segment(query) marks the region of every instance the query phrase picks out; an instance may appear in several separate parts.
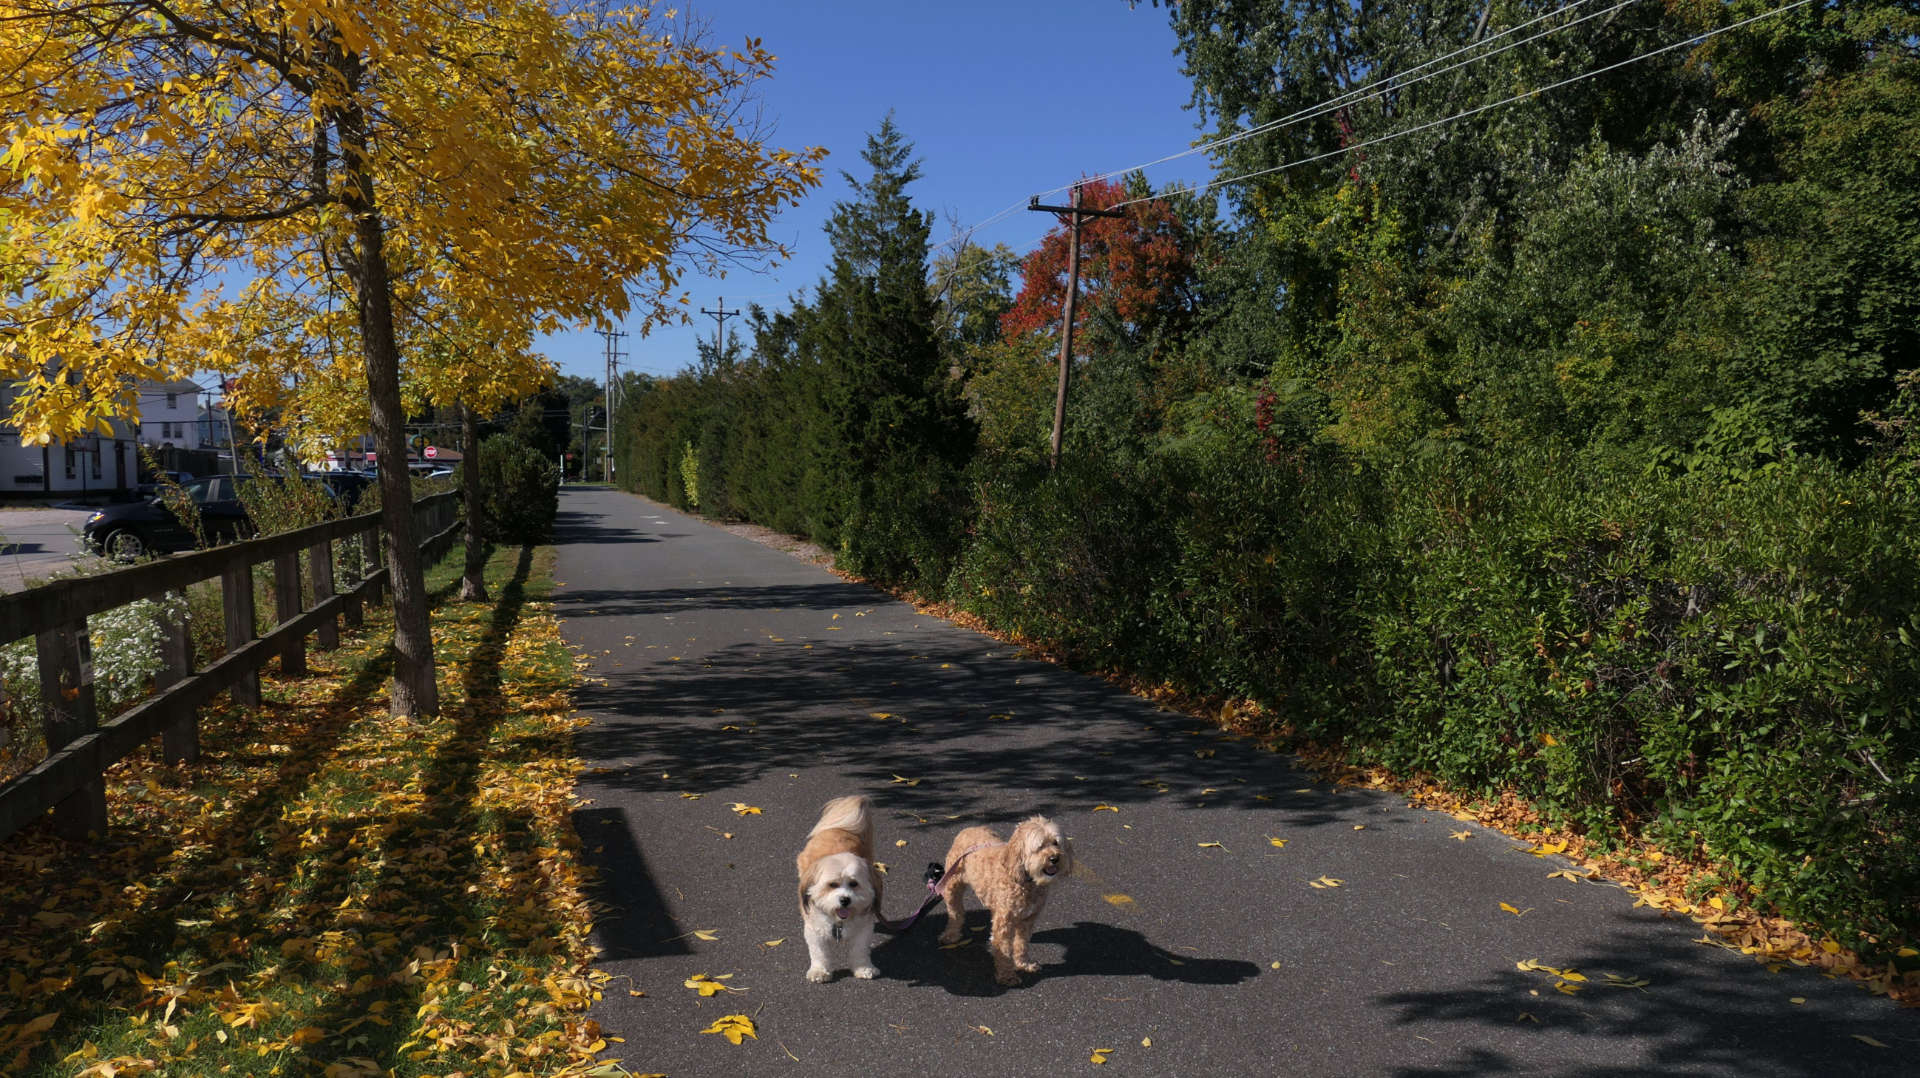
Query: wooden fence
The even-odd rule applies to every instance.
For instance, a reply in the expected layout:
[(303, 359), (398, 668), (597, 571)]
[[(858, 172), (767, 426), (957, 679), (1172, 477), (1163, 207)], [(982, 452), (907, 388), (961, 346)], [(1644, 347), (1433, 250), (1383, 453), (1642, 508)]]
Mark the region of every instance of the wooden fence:
[[(362, 603), (378, 603), (388, 587), (377, 511), (210, 550), (168, 557), (102, 575), (66, 579), (0, 598), (0, 647), (30, 635), (36, 638), (47, 755), (38, 766), (0, 786), (0, 842), (52, 809), (57, 832), (76, 839), (107, 831), (104, 770), (158, 734), (169, 762), (191, 761), (198, 756), (198, 709), (223, 690), (242, 706), (260, 705), (259, 669), (277, 656), (286, 675), (304, 676), (308, 635), (325, 651), (337, 647), (340, 619), (351, 628), (362, 624)], [(226, 653), (203, 670), (196, 671), (185, 619), (165, 626), (161, 672), (153, 695), (102, 725), (96, 711), (87, 617), (143, 599), (156, 599), (217, 576), (221, 581)], [(435, 560), (449, 548), (460, 529), (458, 491), (422, 497), (414, 506), (424, 559)], [(252, 567), (270, 560), (274, 565), (275, 627), (257, 638)], [(335, 588), (333, 544), (358, 542), (362, 574), (350, 587)], [(300, 586), (299, 557), (308, 554), (307, 588)]]

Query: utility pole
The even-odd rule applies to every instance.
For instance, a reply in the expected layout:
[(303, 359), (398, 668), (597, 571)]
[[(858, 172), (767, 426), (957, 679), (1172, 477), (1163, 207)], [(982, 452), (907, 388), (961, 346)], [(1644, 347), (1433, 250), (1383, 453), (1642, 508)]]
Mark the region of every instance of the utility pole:
[[(623, 331), (606, 328), (597, 331), (605, 341), (605, 380), (603, 385), (604, 421), (603, 476), (609, 485), (613, 481), (611, 428), (614, 412), (615, 374), (618, 362), (624, 355), (618, 348), (618, 342), (628, 335)], [(589, 432), (593, 429), (589, 423)]]
[(714, 310), (700, 309), (700, 313), (716, 317), (715, 358), (716, 364), (720, 363), (724, 356), (724, 345), (723, 332), (724, 322), (727, 317), (740, 314), (739, 310), (725, 310), (724, 305), (724, 296), (719, 299), (719, 309)]
[(1062, 337), (1054, 418), (1051, 440), (1050, 469), (1057, 471), (1060, 462), (1065, 410), (1071, 361), (1076, 299), (1078, 289), (1080, 236), (1082, 221), (1088, 217), (1120, 218), (1126, 216), (1122, 211), (1086, 209), (1082, 207), (1082, 184), (1076, 183), (1072, 189), (1072, 205), (1063, 207), (1042, 205), (1036, 195), (1030, 201), (1029, 210), (1065, 214), (1070, 231), (1069, 281), (1064, 304)]

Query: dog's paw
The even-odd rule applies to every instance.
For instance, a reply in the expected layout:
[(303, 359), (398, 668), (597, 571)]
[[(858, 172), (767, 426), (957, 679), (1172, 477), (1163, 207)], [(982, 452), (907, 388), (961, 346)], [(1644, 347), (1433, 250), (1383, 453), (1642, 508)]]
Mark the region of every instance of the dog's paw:
[(1038, 973), (1041, 967), (1036, 963), (1028, 961), (1016, 963), (1016, 967), (1019, 971), (1029, 973)]
[(995, 979), (996, 983), (1002, 986), (1018, 986), (1021, 982), (1021, 977), (1017, 971), (1009, 969), (996, 972)]
[(823, 967), (811, 967), (806, 974), (806, 979), (813, 983), (826, 983), (832, 979), (832, 973)]
[(954, 944), (960, 942), (962, 938), (962, 933), (957, 927), (943, 931), (939, 937), (940, 944)]
[(873, 979), (878, 976), (879, 971), (874, 966), (864, 966), (854, 969), (853, 974), (856, 978), (865, 979)]

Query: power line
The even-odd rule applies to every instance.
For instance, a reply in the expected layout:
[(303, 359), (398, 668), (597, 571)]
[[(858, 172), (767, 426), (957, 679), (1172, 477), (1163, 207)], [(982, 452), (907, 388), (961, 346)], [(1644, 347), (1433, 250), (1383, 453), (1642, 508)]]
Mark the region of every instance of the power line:
[[(1376, 81), (1344, 92), (1317, 104), (1240, 132), (1196, 144), (1184, 150), (1137, 165), (1084, 178), (1080, 182), (1110, 179), (1211, 150), (1328, 114), (1344, 107), (1373, 99), (1485, 60), (1596, 18), (1615, 13), (1639, 0), (1620, 0), (1611, 7), (1589, 13), (1566, 23), (1415, 78), (1408, 77), (1423, 69), (1469, 52), (1482, 49), (1501, 39), (1551, 18), (1573, 11), (1593, 0), (1576, 1), (1495, 34)], [(1042, 196), (1068, 190), (1073, 184), (1042, 192)]]
[[(1710, 38), (1807, 4), (1813, 0), (1794, 0), (1789, 3), (1766, 12), (1612, 64), (1442, 118), (1326, 152), (1228, 178), (1211, 180), (1199, 190), (1204, 191), (1317, 162), (1411, 135), (1532, 97), (1682, 48), (1696, 45)], [(1166, 197), (1164, 192), (1114, 204), (1115, 209)]]

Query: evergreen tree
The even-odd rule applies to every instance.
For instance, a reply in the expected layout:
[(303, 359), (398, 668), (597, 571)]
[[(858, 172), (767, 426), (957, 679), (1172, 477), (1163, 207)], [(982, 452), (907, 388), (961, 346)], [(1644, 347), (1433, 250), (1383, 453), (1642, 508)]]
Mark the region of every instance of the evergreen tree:
[(888, 114), (861, 154), (872, 173), (864, 182), (846, 174), (854, 196), (837, 204), (825, 229), (835, 254), (829, 276), (823, 281), (800, 347), (821, 368), (823, 421), (816, 430), (810, 482), (816, 536), (831, 541), (867, 571), (895, 579), (939, 570), (918, 563), (940, 557), (934, 537), (908, 534), (927, 524), (929, 501), (957, 497), (960, 469), (972, 451), (973, 431), (943, 357), (936, 325), (936, 306), (927, 286), (928, 242), (933, 215), (914, 209), (905, 189), (922, 174), (911, 145)]

